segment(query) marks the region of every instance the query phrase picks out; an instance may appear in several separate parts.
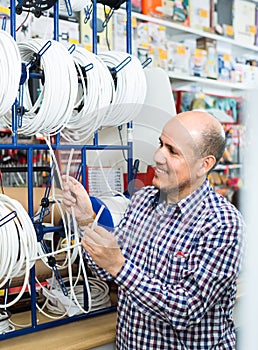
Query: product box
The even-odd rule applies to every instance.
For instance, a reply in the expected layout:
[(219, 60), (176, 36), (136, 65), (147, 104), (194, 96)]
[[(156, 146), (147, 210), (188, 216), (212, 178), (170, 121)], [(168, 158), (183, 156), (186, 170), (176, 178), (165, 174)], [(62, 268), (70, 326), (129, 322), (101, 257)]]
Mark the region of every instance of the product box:
[(256, 16), (256, 4), (252, 2), (244, 0), (235, 0), (234, 9), (234, 16), (233, 23), (235, 35), (235, 40), (239, 43), (244, 45), (248, 45), (252, 46), (255, 42), (256, 28), (255, 20)]
[(200, 77), (207, 77), (207, 51), (205, 50), (196, 48), (192, 51), (191, 56), (190, 66), (191, 70), (191, 75), (197, 76)]
[(207, 58), (206, 67), (207, 78), (217, 79), (218, 77), (218, 58), (216, 44), (216, 40), (208, 38), (202, 37), (197, 39), (197, 48), (206, 50), (207, 54)]
[(187, 46), (177, 42), (170, 41), (169, 40), (167, 44), (168, 52), (168, 71), (170, 71), (178, 73), (189, 74), (190, 51), (190, 50)]
[(215, 31), (217, 34), (233, 38), (234, 36), (233, 18), (234, 14), (234, 0), (216, 0), (216, 4), (215, 8), (216, 10), (213, 16), (215, 17), (214, 19), (214, 23)]
[(190, 27), (202, 30), (209, 31), (210, 31), (210, 0), (190, 0), (190, 6), (189, 4), (190, 10)]
[(149, 0), (142, 0), (142, 13), (150, 16), (159, 17), (181, 23), (181, 24), (185, 25), (189, 25), (189, 0), (153, 0), (155, 1)]
[(233, 76), (234, 68), (232, 61), (231, 55), (230, 54), (220, 53), (218, 55), (218, 78), (219, 80), (228, 81), (232, 81)]

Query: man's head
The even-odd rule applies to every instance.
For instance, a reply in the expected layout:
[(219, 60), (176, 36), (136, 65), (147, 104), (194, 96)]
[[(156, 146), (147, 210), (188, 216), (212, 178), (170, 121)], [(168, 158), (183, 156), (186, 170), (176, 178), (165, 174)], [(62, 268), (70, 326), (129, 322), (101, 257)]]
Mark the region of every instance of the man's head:
[(167, 202), (177, 202), (194, 191), (204, 182), (207, 175), (220, 159), (224, 151), (225, 145), (225, 134), (222, 126), (216, 118), (205, 112), (195, 111), (190, 111), (179, 114), (171, 119), (164, 127), (160, 139), (160, 146), (154, 154), (154, 160), (156, 164), (156, 169), (153, 184), (167, 195)]

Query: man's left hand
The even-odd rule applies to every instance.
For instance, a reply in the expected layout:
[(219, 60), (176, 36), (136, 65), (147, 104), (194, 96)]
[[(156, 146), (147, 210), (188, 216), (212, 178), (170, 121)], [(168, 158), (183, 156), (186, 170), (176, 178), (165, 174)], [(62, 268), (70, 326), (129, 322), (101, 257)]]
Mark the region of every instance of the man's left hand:
[(103, 268), (113, 276), (115, 277), (122, 267), (126, 259), (124, 257), (118, 245), (116, 238), (107, 230), (100, 226), (97, 226), (93, 229), (89, 227), (85, 227), (84, 234), (81, 242), (83, 247), (89, 254), (96, 264), (102, 268)]

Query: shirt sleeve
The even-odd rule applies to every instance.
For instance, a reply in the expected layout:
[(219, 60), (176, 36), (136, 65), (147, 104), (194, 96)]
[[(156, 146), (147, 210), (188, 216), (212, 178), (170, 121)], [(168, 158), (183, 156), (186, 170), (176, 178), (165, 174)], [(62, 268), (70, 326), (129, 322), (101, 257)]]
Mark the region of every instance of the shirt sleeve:
[[(140, 269), (128, 258), (120, 271), (116, 277), (115, 282), (119, 285), (122, 290), (137, 306), (140, 311), (152, 317), (158, 317), (169, 323), (176, 329), (181, 330), (199, 322), (210, 307), (211, 307), (228, 293), (229, 300), (234, 299), (236, 292), (236, 280), (239, 272), (242, 254), (243, 223), (237, 217), (223, 224), (219, 223), (213, 225), (207, 220), (206, 224), (200, 229), (198, 242), (195, 242), (189, 255), (185, 260), (181, 273), (180, 280), (175, 284), (167, 284), (162, 282), (158, 276), (153, 277), (146, 274)], [(214, 219), (210, 222), (214, 223)]]

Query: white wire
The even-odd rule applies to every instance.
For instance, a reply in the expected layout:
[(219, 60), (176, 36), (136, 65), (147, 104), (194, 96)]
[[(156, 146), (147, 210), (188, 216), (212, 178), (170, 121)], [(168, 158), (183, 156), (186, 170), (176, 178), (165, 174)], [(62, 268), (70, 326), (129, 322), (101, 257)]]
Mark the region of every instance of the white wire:
[(143, 68), (139, 60), (136, 56), (130, 55), (127, 53), (115, 51), (109, 51), (98, 54), (102, 58), (108, 67), (112, 69), (117, 67), (130, 57), (131, 61), (118, 71), (116, 75), (117, 79), (117, 84), (114, 97), (110, 106), (110, 109), (104, 121), (102, 126), (117, 126), (135, 119), (139, 113), (145, 100), (147, 89), (146, 77), (144, 73)]
[(19, 85), (21, 74), (21, 58), (19, 50), (17, 44), (11, 35), (4, 30), (0, 30), (0, 53), (1, 51), (0, 60), (0, 116), (5, 115), (11, 108), (13, 104), (18, 93)]
[(6, 285), (8, 281), (15, 277), (24, 276), (24, 281), (21, 290), (14, 300), (8, 303), (0, 304), (0, 308), (6, 308), (15, 304), (22, 296), (29, 281), (29, 272), (34, 263), (30, 259), (36, 255), (37, 249), (36, 251), (37, 244), (36, 233), (31, 220), (24, 208), (19, 202), (1, 193), (0, 198), (0, 218), (2, 218), (14, 211), (17, 213), (17, 216), (0, 227), (0, 238), (1, 242), (0, 247), (0, 288)]
[[(41, 91), (37, 99), (33, 105), (29, 91), (29, 78), (24, 84), (24, 88), (23, 105), (26, 110), (22, 118), (22, 127), (18, 129), (19, 133), (31, 136), (41, 132), (44, 135), (53, 135), (61, 131), (67, 124), (71, 116), (77, 93), (78, 86), (77, 79), (77, 73), (71, 55), (62, 43), (52, 40), (50, 45), (41, 56), (41, 63), (44, 74), (44, 85), (41, 86)], [(28, 70), (31, 60), (33, 54), (39, 52), (46, 45), (48, 41), (43, 39), (29, 39), (25, 42), (18, 43), (18, 45), (23, 62), (27, 65), (27, 75), (29, 76)], [(10, 118), (8, 123), (11, 123)]]
[[(102, 125), (107, 112), (114, 95), (115, 88), (113, 79), (106, 65), (100, 57), (90, 52), (84, 48), (77, 46), (72, 54), (75, 62), (81, 83), (79, 85), (77, 99), (73, 113), (66, 128), (60, 133), (66, 141), (71, 142), (83, 143), (87, 142), (94, 132), (98, 130)], [(86, 67), (86, 71), (83, 75), (83, 67)], [(81, 110), (77, 111), (79, 106), (81, 106)], [(85, 74), (86, 76), (87, 84), (85, 81)], [(88, 68), (91, 64), (92, 68)]]

